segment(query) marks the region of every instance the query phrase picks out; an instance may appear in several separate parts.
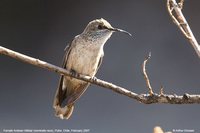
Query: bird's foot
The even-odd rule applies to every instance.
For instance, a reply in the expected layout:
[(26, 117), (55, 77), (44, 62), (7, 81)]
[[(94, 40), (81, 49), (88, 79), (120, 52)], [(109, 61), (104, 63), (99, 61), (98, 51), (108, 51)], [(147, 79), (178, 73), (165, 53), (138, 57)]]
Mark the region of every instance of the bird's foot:
[(94, 75), (91, 79), (95, 82), (97, 81), (97, 79)]
[(79, 76), (79, 72), (78, 74), (75, 70), (71, 69), (70, 72), (73, 78), (74, 77), (78, 77)]

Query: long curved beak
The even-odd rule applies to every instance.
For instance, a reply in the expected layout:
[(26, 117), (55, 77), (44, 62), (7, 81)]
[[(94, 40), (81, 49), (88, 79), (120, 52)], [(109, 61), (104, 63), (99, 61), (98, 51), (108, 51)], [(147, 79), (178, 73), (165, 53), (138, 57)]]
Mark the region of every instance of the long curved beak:
[(107, 29), (115, 32), (120, 32), (130, 35), (128, 36), (132, 36), (132, 34), (124, 30), (116, 28), (109, 28)]

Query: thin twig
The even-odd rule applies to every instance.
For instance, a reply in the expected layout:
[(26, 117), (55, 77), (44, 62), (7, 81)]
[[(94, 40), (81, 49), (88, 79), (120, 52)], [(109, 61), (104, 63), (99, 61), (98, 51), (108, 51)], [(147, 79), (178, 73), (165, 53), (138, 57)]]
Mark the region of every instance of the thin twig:
[[(176, 0), (167, 0), (167, 7), (169, 14), (173, 21), (178, 27), (182, 32), (184, 35), (189, 41), (191, 45), (192, 45), (196, 52), (199, 58), (200, 58), (200, 46), (197, 41), (193, 34), (192, 30), (191, 30), (189, 25), (182, 12), (183, 4), (184, 4), (184, 0), (179, 0), (181, 1), (177, 4)], [(173, 12), (174, 10), (175, 14), (174, 16)]]
[(176, 104), (191, 104), (196, 103), (200, 104), (200, 95), (194, 95), (184, 94), (183, 96), (171, 95), (166, 95), (168, 94), (161, 95), (154, 93), (152, 94), (154, 95), (144, 94), (138, 94), (130, 91), (124, 88), (105, 81), (95, 78), (91, 78), (91, 77), (80, 74), (76, 74), (76, 75), (73, 74), (69, 71), (60, 67), (56, 66), (46, 62), (40, 60), (11, 50), (0, 46), (0, 54), (1, 54), (5, 55), (32, 65), (46, 69), (63, 75), (69, 76), (88, 82), (92, 83), (97, 85), (111, 90), (118, 93), (136, 100), (142, 103), (147, 104), (157, 103)]
[(145, 59), (142, 65), (143, 75), (146, 82), (147, 87), (150, 95), (152, 96), (153, 94), (153, 90), (151, 86), (150, 81), (147, 74), (146, 69), (146, 64), (149, 59), (150, 59), (151, 55), (151, 53), (149, 53), (149, 54)]
[(164, 89), (162, 85), (160, 89), (160, 94), (161, 96), (164, 95)]

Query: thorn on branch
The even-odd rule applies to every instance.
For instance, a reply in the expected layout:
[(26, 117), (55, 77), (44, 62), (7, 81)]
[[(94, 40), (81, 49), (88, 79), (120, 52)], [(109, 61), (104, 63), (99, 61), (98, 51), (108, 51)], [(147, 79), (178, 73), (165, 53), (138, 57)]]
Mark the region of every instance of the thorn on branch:
[(160, 96), (164, 96), (164, 90), (163, 86), (161, 86), (160, 91)]

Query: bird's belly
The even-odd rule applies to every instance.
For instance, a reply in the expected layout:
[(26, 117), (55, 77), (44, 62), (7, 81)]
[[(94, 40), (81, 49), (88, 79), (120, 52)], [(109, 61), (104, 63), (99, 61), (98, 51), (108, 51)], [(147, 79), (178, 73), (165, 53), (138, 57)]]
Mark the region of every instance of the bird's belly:
[(101, 56), (96, 53), (89, 51), (82, 51), (81, 54), (79, 53), (74, 52), (70, 54), (70, 56), (68, 60), (67, 68), (70, 69), (72, 69), (81, 74), (87, 75), (90, 76), (94, 76), (96, 72), (98, 64), (100, 57)]
[[(84, 75), (93, 76), (96, 74), (98, 65), (100, 58), (102, 55), (101, 50), (99, 49), (80, 48), (79, 48), (75, 48), (77, 49), (72, 49), (72, 50), (69, 55), (68, 58), (67, 62), (66, 67), (68, 70), (72, 70), (76, 71), (76, 72)], [(74, 86), (75, 84), (86, 83), (83, 81), (81, 81), (73, 78), (67, 77), (66, 76), (67, 80), (73, 81)]]

